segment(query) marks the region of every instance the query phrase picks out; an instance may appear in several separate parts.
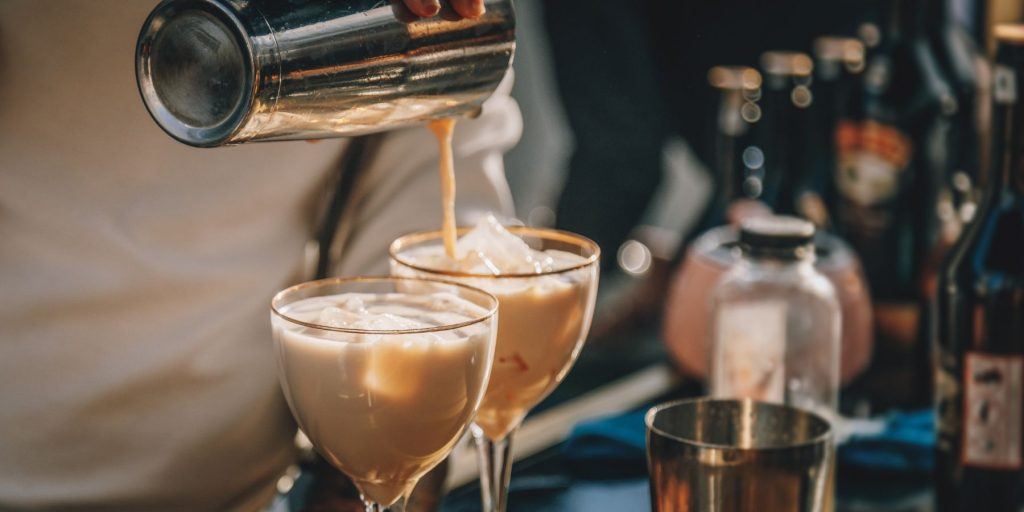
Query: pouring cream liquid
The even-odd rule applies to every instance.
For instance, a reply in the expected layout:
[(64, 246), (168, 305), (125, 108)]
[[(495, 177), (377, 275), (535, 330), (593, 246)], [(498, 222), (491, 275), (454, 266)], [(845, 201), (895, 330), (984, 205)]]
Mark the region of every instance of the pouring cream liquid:
[[(490, 217), (480, 223), (490, 229), (500, 229), (506, 236), (522, 245), (540, 265), (536, 276), (495, 278), (483, 277), (443, 277), (488, 291), (498, 298), (498, 324), (494, 363), (489, 384), (475, 422), (490, 439), (502, 439), (522, 421), (528, 411), (549, 394), (562, 380), (576, 359), (589, 328), (591, 311), (597, 284), (596, 268), (592, 265), (577, 270), (544, 276), (539, 272), (575, 267), (586, 260), (577, 255), (559, 251), (534, 251)], [(439, 244), (413, 248), (401, 255), (402, 259), (418, 267), (434, 270), (457, 270), (487, 276), (489, 268), (505, 269), (505, 273), (532, 273), (527, 269), (513, 265), (512, 261), (492, 260), (481, 264), (475, 251), (467, 249), (467, 242), (487, 243), (487, 237), (475, 237), (485, 228), (479, 227), (459, 240), (458, 261), (448, 258)], [(430, 276), (394, 261), (391, 273), (406, 276)]]
[(455, 118), (446, 118), (432, 121), (428, 125), (428, 129), (434, 133), (438, 140), (440, 156), (439, 171), (440, 175), (442, 195), (443, 225), (442, 229), (445, 251), (447, 256), (454, 259), (456, 257), (455, 248), (457, 233), (455, 210), (455, 199), (456, 191), (452, 142), (455, 123)]
[[(352, 334), (305, 327), (273, 316), (273, 333), (279, 356), (280, 374), (289, 406), (302, 429), (323, 456), (353, 479), (367, 496), (386, 507), (411, 490), (416, 480), (446, 457), (471, 420), (486, 385), (493, 333), (487, 321), (454, 330), (411, 334)], [(281, 313), (298, 320), (319, 325), (368, 330), (405, 329), (451, 325), (481, 317), (481, 308), (454, 295), (442, 293), (420, 295), (396, 293), (382, 294), (346, 294), (306, 299), (287, 305)]]
[[(452, 147), (453, 118), (430, 122), (429, 129), (438, 137), (444, 223), (442, 231), (443, 247), (422, 247), (403, 255), (417, 266), (433, 270), (454, 270), (483, 275), (534, 274), (538, 276), (495, 279), (463, 277), (443, 277), (483, 289), (499, 299), (498, 332), (494, 363), (489, 385), (475, 421), (489, 438), (497, 440), (506, 437), (522, 420), (528, 411), (550, 393), (562, 380), (578, 356), (590, 324), (590, 315), (597, 285), (596, 269), (588, 268), (552, 275), (541, 275), (555, 270), (578, 266), (586, 261), (582, 256), (560, 251), (534, 251), (523, 241), (503, 228), (493, 216), (483, 219), (477, 227), (457, 242), (455, 216), (455, 182)], [(398, 275), (416, 275), (417, 271), (392, 261), (392, 273)]]
[[(581, 265), (587, 260), (578, 255), (560, 251), (536, 251), (500, 225), (493, 216), (483, 219), (476, 228), (457, 241), (454, 210), (455, 190), (451, 142), (454, 120), (447, 119), (431, 122), (429, 127), (439, 141), (443, 215), (442, 243), (430, 246), (417, 247), (403, 253), (400, 257), (416, 266), (436, 271), (457, 271), (490, 277), (467, 277), (439, 276), (483, 289), (495, 295), (499, 301), (498, 333), (491, 379), (475, 422), (492, 439), (502, 439), (520, 423), (528, 411), (545, 397), (560, 383), (577, 357), (589, 327), (591, 311), (597, 284), (596, 269), (592, 266), (562, 273), (551, 272)], [(392, 260), (392, 274), (405, 276), (440, 277), (408, 267)], [(528, 274), (522, 277), (500, 277), (504, 274)]]

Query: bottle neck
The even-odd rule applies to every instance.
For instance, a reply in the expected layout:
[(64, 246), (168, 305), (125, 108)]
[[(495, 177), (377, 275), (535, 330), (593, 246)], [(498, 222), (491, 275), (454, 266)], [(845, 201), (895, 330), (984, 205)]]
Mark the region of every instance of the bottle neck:
[(921, 6), (924, 10), (924, 19), (927, 26), (933, 28), (942, 28), (949, 22), (951, 6), (949, 0), (923, 0)]
[(743, 142), (751, 128), (751, 112), (757, 110), (756, 104), (749, 100), (741, 91), (729, 90), (722, 93), (718, 114), (714, 161), (718, 178), (717, 188), (718, 200), (724, 204), (746, 196), (743, 185), (746, 175), (746, 163), (743, 153), (745, 147)]
[(804, 266), (812, 268), (815, 258), (814, 246), (810, 244), (798, 248), (784, 251), (776, 249), (768, 249), (770, 250), (746, 247), (742, 250), (746, 259), (752, 264), (762, 266), (775, 267)]
[(924, 31), (929, 13), (927, 11), (932, 10), (933, 5), (940, 0), (892, 0), (889, 16), (889, 32), (888, 37), (892, 39), (908, 39), (918, 36)]
[(795, 199), (796, 189), (806, 168), (807, 150), (805, 142), (799, 138), (803, 133), (808, 120), (805, 111), (812, 100), (805, 78), (789, 75), (780, 75), (773, 77), (766, 77), (766, 85), (763, 101), (764, 121), (759, 128), (758, 142), (764, 153), (764, 172), (765, 190), (764, 201), (777, 212), (783, 214), (791, 214), (795, 212)]
[(718, 131), (716, 143), (716, 164), (719, 181), (718, 185), (719, 201), (724, 202), (731, 200), (736, 193), (735, 182), (738, 164), (736, 151), (738, 143), (737, 138), (745, 129), (741, 114), (742, 97), (735, 91), (727, 91), (722, 97), (718, 122)]
[(1024, 44), (1004, 44), (1000, 45), (996, 58), (993, 75), (993, 163), (995, 167), (991, 174), (994, 179), (989, 183), (989, 195), (1008, 194), (1024, 199)]

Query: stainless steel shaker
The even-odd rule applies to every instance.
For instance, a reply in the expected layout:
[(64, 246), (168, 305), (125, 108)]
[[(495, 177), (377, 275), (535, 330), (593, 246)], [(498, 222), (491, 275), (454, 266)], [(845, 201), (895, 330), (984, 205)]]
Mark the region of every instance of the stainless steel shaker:
[(811, 412), (788, 406), (748, 400), (720, 400), (700, 398), (660, 404), (650, 409), (645, 416), (647, 431), (647, 454), (653, 512), (831, 512), (834, 508), (834, 432), (828, 420)]
[(208, 147), (259, 141), (329, 138), (364, 134), (443, 117), (474, 115), (496, 88), (510, 66), (515, 46), (515, 17), (511, 0), (486, 0), (486, 13), (477, 20), (447, 21), (440, 16), (419, 20), (406, 16), (401, 2), (384, 0), (165, 0), (156, 7), (142, 27), (136, 50), (137, 81), (144, 103), (157, 123), (172, 137), (191, 146)]

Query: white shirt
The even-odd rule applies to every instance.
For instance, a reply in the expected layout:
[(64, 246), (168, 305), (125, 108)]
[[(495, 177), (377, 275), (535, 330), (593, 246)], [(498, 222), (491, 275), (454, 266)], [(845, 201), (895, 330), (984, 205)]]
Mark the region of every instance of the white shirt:
[[(150, 120), (135, 88), (133, 54), (137, 33), (156, 0), (4, 0), (0, 2), (0, 238), (0, 509), (177, 510), (255, 510), (269, 501), (276, 478), (293, 459), (294, 425), (281, 396), (271, 344), (268, 305), (273, 293), (298, 280), (317, 205), (330, 169), (337, 163), (344, 141), (251, 144), (233, 148), (193, 149), (171, 140)], [(412, 128), (390, 134), (343, 220), (345, 237), (339, 274), (385, 273), (387, 243), (403, 233), (441, 225), (436, 142), (425, 128)], [(505, 91), (490, 99), (479, 119), (461, 122), (456, 133), (460, 217), (465, 221), (487, 210), (510, 214), (510, 196), (504, 180), (501, 153), (517, 141), (521, 128), (518, 110)]]

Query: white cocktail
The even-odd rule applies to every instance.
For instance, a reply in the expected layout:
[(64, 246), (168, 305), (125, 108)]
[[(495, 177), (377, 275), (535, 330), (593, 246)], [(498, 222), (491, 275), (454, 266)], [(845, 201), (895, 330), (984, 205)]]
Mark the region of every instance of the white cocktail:
[(561, 382), (578, 356), (590, 326), (598, 283), (599, 248), (591, 241), (573, 234), (552, 230), (513, 227), (504, 229), (493, 217), (487, 217), (474, 230), (461, 230), (454, 260), (445, 254), (440, 232), (413, 234), (396, 240), (391, 248), (392, 274), (398, 276), (424, 276), (456, 281), (486, 290), (498, 298), (500, 316), (494, 366), (489, 384), (474, 425), (473, 433), (480, 448), (484, 506), (487, 511), (503, 510), (509, 472), (511, 437), (529, 410), (535, 406)]
[(447, 456), (478, 410), (491, 370), (494, 348), (497, 302), (490, 294), (466, 286), (415, 279), (385, 278), (356, 278), (315, 281), (284, 290), (274, 298), (272, 320), (282, 386), (289, 405), (299, 425), (321, 455), (353, 480), (371, 511), (395, 505), (400, 509), (418, 479)]

